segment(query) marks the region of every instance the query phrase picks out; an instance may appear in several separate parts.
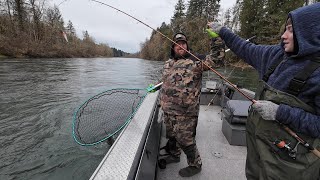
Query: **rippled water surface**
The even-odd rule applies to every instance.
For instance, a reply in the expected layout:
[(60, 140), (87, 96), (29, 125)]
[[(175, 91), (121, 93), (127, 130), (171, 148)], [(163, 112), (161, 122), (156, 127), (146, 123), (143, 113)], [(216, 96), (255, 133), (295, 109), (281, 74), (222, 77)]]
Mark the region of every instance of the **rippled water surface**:
[[(93, 58), (91, 59), (0, 59), (0, 179), (48, 179), (59, 180), (66, 179), (85, 180), (89, 178), (108, 150), (109, 145), (105, 143), (90, 147), (83, 147), (76, 144), (72, 137), (72, 114), (88, 98), (100, 92), (114, 88), (146, 88), (148, 84), (157, 82), (160, 78), (163, 62), (151, 61), (139, 59), (111, 58)], [(223, 74), (227, 75), (232, 71), (230, 78), (232, 82), (241, 84), (250, 89), (255, 89), (255, 84), (257, 80), (256, 73), (252, 70), (232, 69), (228, 68), (218, 70)], [(204, 80), (214, 78), (214, 73), (204, 73)]]

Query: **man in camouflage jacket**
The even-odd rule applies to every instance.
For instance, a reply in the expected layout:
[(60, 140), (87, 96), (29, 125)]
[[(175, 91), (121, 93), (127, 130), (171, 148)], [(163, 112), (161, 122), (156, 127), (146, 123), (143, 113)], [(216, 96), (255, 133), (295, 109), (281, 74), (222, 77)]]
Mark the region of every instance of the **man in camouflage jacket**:
[(213, 40), (211, 43), (211, 54), (206, 56), (196, 56), (200, 59), (206, 59), (200, 61), (189, 54), (185, 49), (189, 51), (189, 49), (186, 36), (182, 33), (175, 34), (173, 39), (179, 46), (173, 43), (171, 50), (171, 56), (169, 60), (165, 62), (162, 78), (163, 85), (160, 94), (160, 102), (162, 109), (164, 112), (164, 121), (166, 125), (166, 135), (168, 139), (168, 143), (170, 156), (165, 158), (167, 164), (181, 161), (180, 160), (181, 149), (183, 150), (187, 157), (189, 167), (184, 168), (179, 171), (180, 176), (185, 177), (190, 177), (200, 172), (202, 164), (198, 149), (197, 148), (195, 138), (198, 119), (200, 95), (201, 94), (202, 72), (209, 70), (208, 66), (213, 67), (217, 67), (224, 63), (220, 63), (224, 57), (224, 45), (221, 39)]

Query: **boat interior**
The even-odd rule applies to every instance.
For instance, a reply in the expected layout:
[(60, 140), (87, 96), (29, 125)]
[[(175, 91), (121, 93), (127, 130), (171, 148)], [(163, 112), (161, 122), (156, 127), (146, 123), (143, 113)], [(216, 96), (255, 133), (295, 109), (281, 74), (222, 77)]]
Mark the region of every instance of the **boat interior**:
[[(251, 102), (244, 97), (231, 86), (219, 81), (207, 81), (205, 86), (202, 90), (200, 101), (200, 110), (197, 129), (196, 141), (202, 161), (202, 171), (189, 179), (240, 179), (245, 179), (245, 162), (246, 156), (245, 127), (246, 119)], [(144, 179), (148, 180), (155, 179), (162, 180), (177, 179), (186, 179), (179, 176), (178, 172), (182, 168), (188, 166), (185, 155), (182, 153), (180, 162), (166, 165), (158, 162), (162, 157), (161, 155), (165, 154), (164, 150), (159, 150), (166, 144), (167, 140), (165, 137), (165, 126), (162, 120), (161, 108), (159, 104), (159, 91), (148, 94), (132, 119), (119, 135), (91, 177), (90, 180), (139, 179)], [(240, 87), (241, 91), (250, 97), (254, 98), (254, 92)]]

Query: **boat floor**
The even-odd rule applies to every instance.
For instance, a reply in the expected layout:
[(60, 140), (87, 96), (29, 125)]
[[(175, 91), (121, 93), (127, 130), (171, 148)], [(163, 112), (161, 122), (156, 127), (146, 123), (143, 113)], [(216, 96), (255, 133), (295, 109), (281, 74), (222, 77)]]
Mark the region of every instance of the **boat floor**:
[[(245, 167), (246, 151), (246, 147), (242, 146), (231, 146), (226, 139), (223, 134), (221, 130), (222, 126), (221, 113), (221, 106), (211, 106), (201, 105), (200, 110), (198, 124), (197, 129), (196, 140), (197, 146), (199, 150), (203, 165), (202, 166), (202, 171), (198, 174), (192, 177), (188, 178), (184, 178), (180, 177), (178, 173), (180, 169), (188, 166), (185, 154), (182, 152), (180, 163), (176, 163), (167, 165), (166, 169), (157, 169), (157, 180), (171, 180), (169, 179), (177, 180), (181, 179), (208, 180), (233, 180), (235, 179), (240, 180), (245, 179)], [(163, 147), (167, 141), (165, 137), (165, 132), (162, 132), (161, 143), (160, 147)]]

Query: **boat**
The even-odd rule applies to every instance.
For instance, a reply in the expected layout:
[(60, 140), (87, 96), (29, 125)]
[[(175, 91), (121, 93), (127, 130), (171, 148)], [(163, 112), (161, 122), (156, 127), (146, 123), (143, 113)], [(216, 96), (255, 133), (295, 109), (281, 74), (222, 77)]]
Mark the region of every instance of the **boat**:
[[(249, 106), (252, 104), (231, 86), (218, 80), (214, 81), (207, 81), (204, 89), (203, 87), (200, 99), (200, 110), (196, 136), (197, 146), (199, 150), (203, 164), (201, 172), (192, 177), (192, 179), (245, 179), (245, 161), (246, 157), (245, 136), (245, 124)], [(162, 115), (159, 103), (159, 91), (148, 94), (132, 119), (119, 135), (89, 180), (111, 180), (122, 179), (153, 180), (183, 179), (177, 172), (188, 165), (184, 153), (182, 153), (180, 162), (166, 165), (164, 170), (159, 164), (158, 161), (163, 150), (159, 150), (166, 144), (165, 131), (165, 127), (162, 121)], [(254, 92), (240, 87), (241, 91), (250, 97), (254, 97)]]

